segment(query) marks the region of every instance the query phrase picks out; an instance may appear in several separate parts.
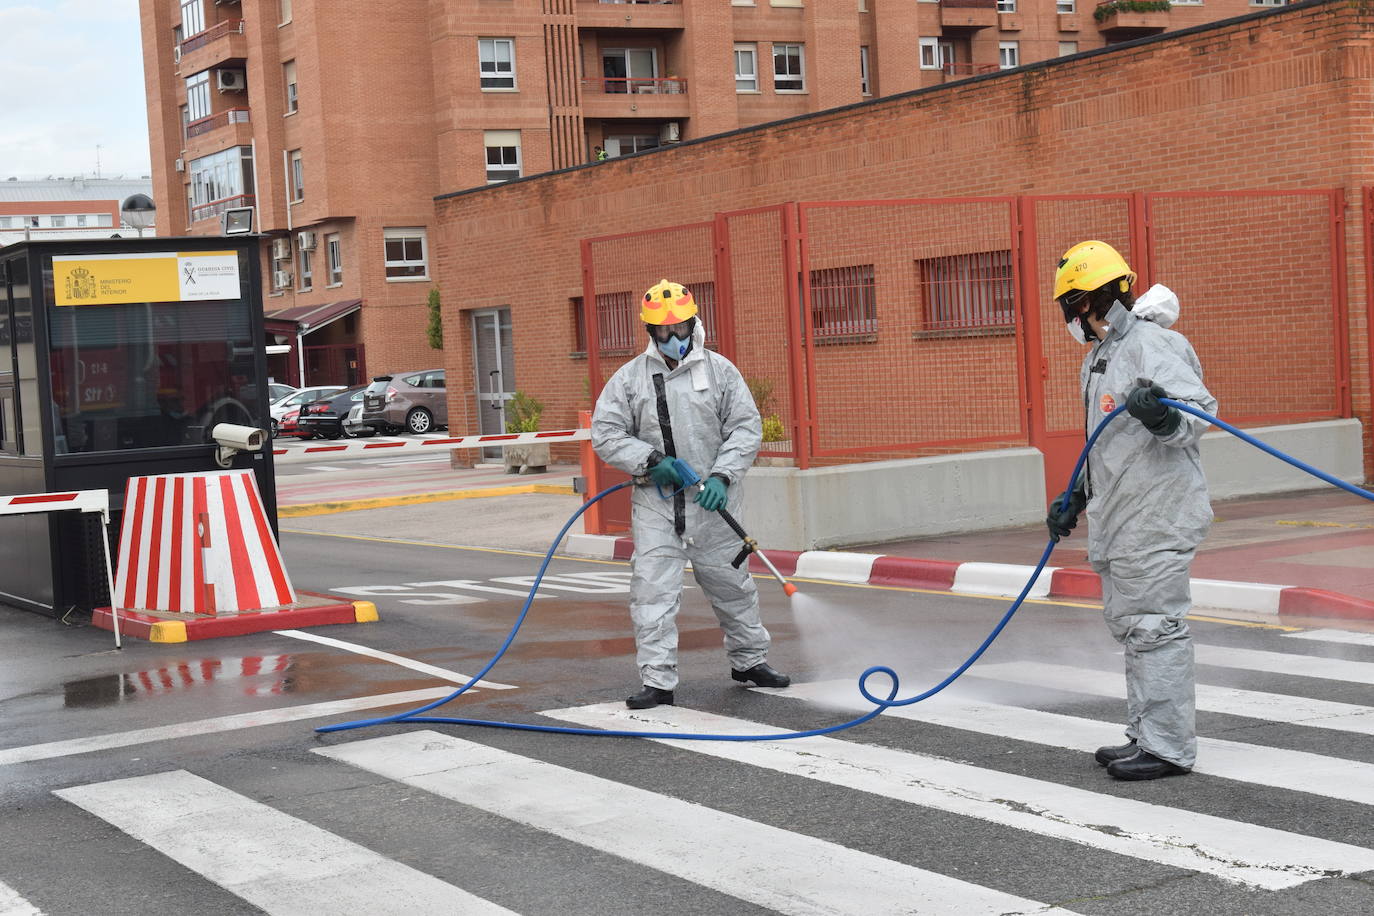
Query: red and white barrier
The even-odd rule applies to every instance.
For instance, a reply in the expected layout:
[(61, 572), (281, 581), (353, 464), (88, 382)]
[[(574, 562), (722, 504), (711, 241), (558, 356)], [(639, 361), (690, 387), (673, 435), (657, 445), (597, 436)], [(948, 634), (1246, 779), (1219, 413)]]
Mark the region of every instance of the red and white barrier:
[(211, 613), (261, 610), (293, 604), (297, 599), (271, 531), (253, 472), (246, 470), (130, 478), (126, 492), (119, 565), (114, 595), (115, 608), (190, 613)]
[(580, 429), (526, 433), (474, 435), (456, 437), (379, 442), (350, 442), (291, 449), (275, 448), (273, 452), (275, 463), (317, 461), (322, 455), (339, 456), (400, 449), (413, 450), (429, 447), (456, 448), (470, 448), (541, 443), (550, 444), (590, 440), (590, 429)]

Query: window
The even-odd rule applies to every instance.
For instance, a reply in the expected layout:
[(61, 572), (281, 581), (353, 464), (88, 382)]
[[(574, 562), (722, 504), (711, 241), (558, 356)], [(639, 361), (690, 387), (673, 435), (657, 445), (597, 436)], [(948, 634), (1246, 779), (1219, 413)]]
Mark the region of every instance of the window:
[(1076, 0), (1056, 0), (1056, 12), (1059, 14), (1072, 14), (1076, 12)]
[(181, 129), (181, 141), (184, 146), (188, 138), (189, 110), (187, 105), (180, 105), (179, 109)]
[(1078, 43), (1075, 41), (1060, 41), (1058, 44), (1058, 52), (1059, 56), (1066, 56), (1078, 53)]
[(186, 79), (187, 103), (187, 112), (188, 122), (207, 117), (211, 114), (211, 107), (209, 83), (209, 71), (203, 71)]
[(310, 290), (313, 286), (313, 276), (312, 259), (313, 251), (307, 250), (300, 250), (298, 259), (299, 279), (298, 290), (303, 291)]
[(605, 137), (605, 148), (608, 158), (613, 158), (650, 149), (658, 148), (661, 144), (659, 136), (647, 134), (641, 135), (620, 134)]
[(939, 38), (919, 38), (920, 62), (920, 69), (937, 70), (941, 68)]
[(0, 229), (6, 229), (11, 227), (11, 216), (0, 216)]
[(735, 75), (736, 87), (737, 92), (757, 92), (759, 88), (757, 68), (757, 45), (753, 43), (736, 43), (734, 47)]
[(877, 323), (874, 266), (870, 264), (810, 271), (810, 281), (812, 326), (815, 339), (850, 338), (877, 334)]
[[(254, 194), (253, 175), (253, 163), (251, 147), (234, 147), (211, 155), (192, 160), (187, 164), (190, 186), (191, 221), (217, 216), (226, 206), (239, 206), (239, 197)], [(101, 214), (102, 226), (109, 215)]]
[(1015, 41), (999, 42), (999, 59), (1000, 69), (1006, 70), (1015, 68), (1019, 66), (1019, 43)]
[(478, 40), (480, 83), (482, 90), (512, 90), (516, 88), (514, 64), (514, 40), (510, 38), (484, 38)]
[(773, 46), (774, 74), (774, 87), (776, 92), (805, 92), (804, 65), (804, 46), (800, 44), (775, 44)]
[(285, 24), (292, 21), (292, 0), (279, 0), (279, 24)]
[(484, 131), (484, 137), (486, 160), (486, 178), (488, 184), (501, 183), (521, 176), (519, 131)]
[(303, 163), (301, 150), (294, 150), (289, 153), (290, 170), (289, 174), (290, 188), (290, 199), (294, 202), (302, 201), (304, 197), (303, 174)]
[(969, 254), (945, 256), (917, 261), (924, 308), (924, 329), (928, 331), (1011, 327), (1014, 323), (1013, 275), (1010, 252), (1004, 250)]
[[(97, 226), (101, 228), (108, 228), (112, 227), (112, 215), (107, 213), (103, 213), (97, 215)], [(251, 156), (249, 156), (248, 161), (251, 170)]]
[(183, 35), (189, 37), (204, 31), (205, 27), (203, 0), (181, 0), (181, 18)]
[(602, 51), (603, 91), (607, 93), (654, 93), (670, 84), (658, 84), (657, 50), (653, 48), (607, 48)]
[(384, 229), (385, 274), (388, 280), (399, 279), (427, 279), (426, 230), (422, 227)]
[(342, 284), (343, 278), (343, 270), (340, 235), (336, 234), (326, 235), (326, 250), (328, 259), (329, 279), (330, 285)]
[(1262, 7), (1277, 7), (1285, 5), (1288, 0), (1251, 0), (1250, 5)]
[(1016, 12), (1016, 0), (997, 0), (996, 9), (999, 14), (1010, 14)]
[(290, 114), (298, 111), (297, 63), (293, 60), (283, 63), (283, 73), (286, 97), (286, 113)]
[(29, 223), (29, 228), (39, 228), (40, 224), (40, 216), (31, 216), (27, 218)]
[(56, 228), (63, 228), (66, 224), (66, 217), (61, 215), (55, 215), (51, 217), (51, 227)]
[(871, 95), (871, 90), (869, 64), (869, 48), (866, 46), (860, 46), (861, 93), (864, 95)]

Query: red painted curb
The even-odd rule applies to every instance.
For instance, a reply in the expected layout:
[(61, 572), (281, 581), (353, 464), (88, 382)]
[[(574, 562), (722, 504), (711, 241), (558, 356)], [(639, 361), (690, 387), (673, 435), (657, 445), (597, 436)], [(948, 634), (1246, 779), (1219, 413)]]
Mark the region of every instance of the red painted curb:
[(616, 539), (613, 554), (613, 559), (630, 559), (634, 551), (634, 546), (632, 538), (622, 537)]
[(1374, 602), (1327, 590), (1302, 587), (1292, 587), (1281, 590), (1279, 597), (1279, 615), (1374, 620)]
[[(784, 577), (794, 576), (800, 552), (795, 551), (771, 550), (764, 551), (769, 559)], [(756, 554), (751, 554), (749, 558), (749, 568), (751, 572), (772, 574)]]
[[(126, 611), (121, 613), (119, 619), (121, 637), (125, 636), (147, 640), (151, 633), (152, 626), (157, 620), (144, 615)], [(92, 626), (109, 631), (113, 630), (111, 608), (96, 608), (92, 614)]]
[(1055, 570), (1052, 575), (1049, 595), (1053, 597), (1093, 598), (1100, 599), (1102, 595), (1101, 580), (1097, 573), (1090, 570), (1065, 568)]
[[(316, 626), (357, 623), (357, 613), (352, 603), (336, 604), (276, 611), (248, 612), (212, 618), (183, 619), (187, 641), (202, 639), (234, 636), (279, 629), (293, 629)], [(167, 618), (156, 617), (131, 611), (121, 611), (119, 617), (121, 635), (137, 638), (148, 639), (154, 624), (166, 622)], [(99, 608), (92, 614), (92, 625), (105, 630), (113, 630), (113, 622), (110, 608)]]
[(962, 564), (957, 561), (934, 560), (897, 556), (880, 556), (874, 561), (868, 580), (868, 584), (911, 587), (949, 591), (953, 586), (957, 569)]

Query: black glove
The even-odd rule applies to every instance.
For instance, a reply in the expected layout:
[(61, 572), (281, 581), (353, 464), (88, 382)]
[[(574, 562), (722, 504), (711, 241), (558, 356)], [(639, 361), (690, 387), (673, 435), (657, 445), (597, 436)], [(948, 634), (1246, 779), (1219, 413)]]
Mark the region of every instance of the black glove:
[[(1087, 504), (1087, 498), (1083, 489), (1075, 489), (1061, 494), (1054, 499), (1050, 506), (1046, 521), (1052, 540), (1057, 543), (1061, 538), (1068, 537), (1076, 525), (1080, 514)], [(1068, 500), (1065, 506), (1065, 499), (1067, 494)]]
[(1148, 431), (1157, 436), (1164, 437), (1176, 432), (1182, 421), (1182, 413), (1176, 408), (1162, 403), (1159, 398), (1169, 396), (1162, 387), (1148, 379), (1137, 379), (1137, 387), (1127, 396), (1126, 409), (1131, 415), (1142, 423)]

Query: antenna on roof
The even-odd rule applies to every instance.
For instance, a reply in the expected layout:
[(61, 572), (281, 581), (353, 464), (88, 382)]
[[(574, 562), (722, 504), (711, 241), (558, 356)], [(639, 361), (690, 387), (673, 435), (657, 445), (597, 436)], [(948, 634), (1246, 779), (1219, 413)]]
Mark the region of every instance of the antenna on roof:
[(98, 180), (101, 176), (101, 171), (100, 154), (101, 144), (96, 144), (96, 177)]

